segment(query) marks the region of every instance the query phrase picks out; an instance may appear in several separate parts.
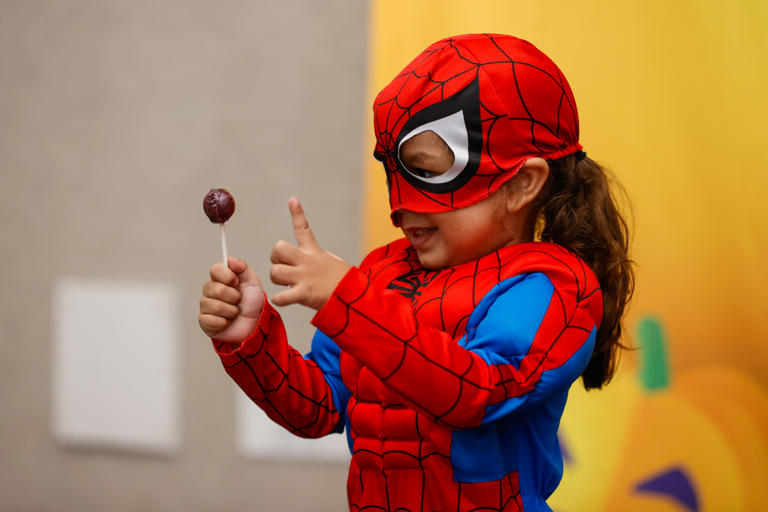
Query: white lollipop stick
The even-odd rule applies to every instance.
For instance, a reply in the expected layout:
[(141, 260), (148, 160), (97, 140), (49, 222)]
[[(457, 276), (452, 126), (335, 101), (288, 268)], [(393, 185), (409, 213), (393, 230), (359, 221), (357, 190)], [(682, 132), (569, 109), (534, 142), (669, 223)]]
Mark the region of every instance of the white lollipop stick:
[(222, 257), (224, 266), (228, 268), (228, 255), (226, 239), (225, 223), (220, 223), (221, 243), (222, 253)]

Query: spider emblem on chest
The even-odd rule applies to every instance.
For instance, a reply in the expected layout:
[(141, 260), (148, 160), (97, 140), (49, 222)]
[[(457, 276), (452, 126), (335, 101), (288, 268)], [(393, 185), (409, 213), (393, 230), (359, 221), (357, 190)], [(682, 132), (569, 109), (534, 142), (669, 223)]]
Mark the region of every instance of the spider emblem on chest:
[(440, 270), (434, 270), (416, 269), (408, 272), (392, 280), (387, 286), (388, 289), (394, 290), (412, 301), (412, 302), (419, 298), (424, 288), (428, 286), (440, 272)]

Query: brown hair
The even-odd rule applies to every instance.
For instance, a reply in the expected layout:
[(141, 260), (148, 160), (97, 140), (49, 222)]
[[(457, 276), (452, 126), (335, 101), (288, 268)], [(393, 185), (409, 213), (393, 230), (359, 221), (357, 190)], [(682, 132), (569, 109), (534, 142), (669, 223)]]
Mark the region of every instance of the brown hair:
[(611, 381), (616, 365), (619, 348), (628, 348), (621, 344), (622, 326), (622, 316), (634, 290), (634, 263), (629, 257), (629, 228), (620, 211), (611, 189), (612, 184), (626, 198), (624, 190), (616, 180), (596, 162), (580, 153), (549, 161), (550, 175), (539, 198), (539, 209), (537, 219), (537, 233), (540, 240), (555, 243), (568, 249), (586, 262), (595, 274), (601, 287), (604, 308), (602, 322), (597, 332), (595, 344), (591, 358), (582, 376), (583, 383), (586, 389), (601, 387)]

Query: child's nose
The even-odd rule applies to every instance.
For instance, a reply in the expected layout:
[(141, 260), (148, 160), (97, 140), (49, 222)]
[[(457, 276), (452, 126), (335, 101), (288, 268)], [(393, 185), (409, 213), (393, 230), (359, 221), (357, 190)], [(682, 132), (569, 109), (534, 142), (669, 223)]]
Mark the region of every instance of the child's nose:
[(398, 222), (398, 226), (402, 228), (406, 228), (417, 224), (426, 220), (426, 214), (402, 209), (395, 212), (396, 219)]

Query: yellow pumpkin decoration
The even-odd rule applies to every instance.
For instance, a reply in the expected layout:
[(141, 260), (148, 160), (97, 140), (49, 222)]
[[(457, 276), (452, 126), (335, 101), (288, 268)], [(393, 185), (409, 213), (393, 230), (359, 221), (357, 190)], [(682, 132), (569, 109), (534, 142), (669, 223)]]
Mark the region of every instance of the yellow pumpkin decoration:
[(707, 366), (693, 369), (684, 372), (675, 380), (673, 388), (686, 397), (697, 407), (707, 412), (711, 421), (716, 424), (724, 435), (736, 459), (744, 495), (745, 510), (754, 511), (768, 511), (768, 401), (762, 389), (742, 372), (728, 367)]
[(588, 393), (580, 386), (573, 386), (561, 425), (560, 435), (565, 459), (563, 481), (548, 502), (555, 510), (565, 512), (588, 511), (660, 511), (691, 512), (768, 510), (768, 411), (768, 394), (748, 375), (734, 368), (713, 366), (686, 370), (672, 380), (668, 370), (665, 341), (659, 322), (653, 318), (644, 318), (639, 325), (640, 357), (639, 379), (628, 378), (630, 372), (624, 371), (603, 391)]

